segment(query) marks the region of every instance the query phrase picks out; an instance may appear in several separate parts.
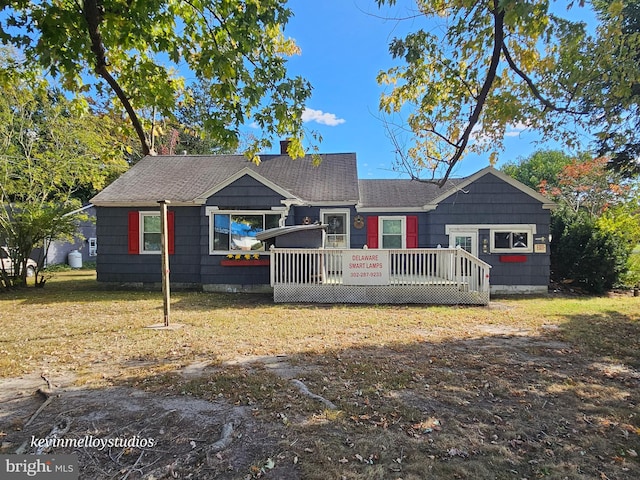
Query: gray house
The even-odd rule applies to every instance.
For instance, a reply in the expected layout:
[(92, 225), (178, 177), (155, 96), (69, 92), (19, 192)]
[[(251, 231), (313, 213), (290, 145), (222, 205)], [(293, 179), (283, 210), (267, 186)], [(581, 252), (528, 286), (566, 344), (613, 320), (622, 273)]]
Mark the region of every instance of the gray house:
[[(284, 154), (262, 156), (258, 166), (239, 155), (146, 157), (91, 200), (96, 209), (100, 254), (97, 258), (98, 282), (156, 287), (161, 280), (159, 200), (169, 200), (168, 232), (171, 278), (173, 287), (195, 287), (210, 291), (270, 291), (284, 266), (274, 273), (274, 251), (255, 237), (266, 230), (287, 226), (320, 224), (325, 225), (321, 251), (418, 252), (431, 255), (431, 248), (446, 251), (457, 248), (490, 268), (491, 293), (546, 293), (549, 279), (549, 227), (551, 202), (536, 192), (493, 168), (486, 168), (466, 178), (452, 179), (443, 187), (410, 180), (363, 180), (358, 178), (355, 154), (321, 154), (321, 164), (315, 167), (310, 157), (293, 160)], [(439, 259), (404, 257), (403, 267), (389, 267), (393, 276), (400, 271), (431, 275)], [(310, 270), (302, 282), (318, 276), (326, 285), (332, 281), (327, 273), (327, 259), (321, 258), (313, 269), (323, 270), (324, 276), (313, 273), (306, 264), (294, 268)], [(471, 267), (458, 265), (446, 267), (460, 278), (470, 276)], [(348, 268), (347, 260), (331, 266), (332, 273)], [(365, 265), (362, 261), (348, 266)], [(352, 258), (374, 258), (369, 255)]]
[(73, 241), (59, 240), (49, 242), (45, 262), (47, 266), (67, 263), (69, 260), (69, 253), (76, 252), (81, 255), (82, 263), (95, 262), (97, 256), (96, 217), (95, 209), (91, 203), (72, 213), (84, 213), (88, 219), (77, 222), (77, 233)]

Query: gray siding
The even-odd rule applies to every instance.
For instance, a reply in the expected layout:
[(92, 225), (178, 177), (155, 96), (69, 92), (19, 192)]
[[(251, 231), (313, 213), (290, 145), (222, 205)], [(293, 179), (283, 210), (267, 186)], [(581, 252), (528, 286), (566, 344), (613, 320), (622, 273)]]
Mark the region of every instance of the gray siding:
[[(449, 238), (445, 229), (447, 225), (518, 224), (537, 224), (535, 238), (542, 237), (547, 238), (549, 233), (550, 211), (543, 208), (540, 202), (492, 174), (487, 174), (466, 187), (441, 201), (435, 210), (423, 213), (415, 212), (370, 212), (363, 214), (366, 223), (369, 216), (391, 216), (395, 215), (418, 216), (418, 244), (420, 248), (449, 247)], [(526, 261), (517, 263), (506, 263), (504, 257), (512, 254), (483, 253), (481, 248), (483, 239), (489, 240), (490, 230), (480, 228), (478, 241), (479, 257), (492, 266), (490, 284), (499, 285), (534, 285), (547, 286), (549, 279), (550, 250), (547, 244), (547, 254), (533, 253), (524, 254)], [(360, 248), (367, 242), (366, 227), (358, 231), (352, 227), (351, 232), (351, 248)]]
[[(270, 282), (268, 266), (222, 266), (220, 263), (226, 256), (209, 254), (209, 219), (203, 206), (200, 216), (199, 238), (198, 239), (200, 255), (200, 280), (202, 284), (209, 285), (219, 284), (244, 286), (251, 285), (268, 285)], [(252, 177), (245, 175), (212, 196), (206, 202), (206, 206), (216, 206), (221, 209), (248, 210), (267, 210), (273, 207), (282, 207), (283, 196), (259, 182)]]
[[(550, 210), (542, 208), (542, 204), (528, 195), (491, 174), (487, 174), (441, 202), (436, 209), (428, 213), (426, 228), (428, 232), (425, 246), (434, 247), (439, 244), (445, 247), (450, 243), (445, 231), (445, 225), (517, 224), (537, 224), (536, 237), (548, 238), (550, 218)], [(505, 263), (499, 258), (503, 255), (497, 253), (485, 254), (481, 253), (482, 240), (486, 238), (489, 242), (489, 230), (479, 230), (479, 257), (492, 266), (490, 283), (494, 285), (548, 285), (549, 278), (550, 250), (547, 244), (547, 254), (535, 253), (525, 254), (527, 260), (523, 263)]]
[(320, 221), (320, 210), (330, 210), (334, 209), (339, 210), (349, 210), (350, 220), (349, 231), (351, 246), (353, 248), (361, 248), (366, 241), (366, 232), (362, 229), (358, 230), (353, 227), (353, 219), (358, 213), (353, 205), (347, 205), (341, 206), (331, 205), (333, 206), (321, 207), (316, 206), (312, 207), (300, 206), (292, 207), (290, 214), (287, 220), (287, 225), (299, 225), (303, 224), (304, 218), (309, 217), (312, 223)]
[[(209, 198), (204, 206), (182, 207), (169, 207), (175, 214), (175, 254), (170, 256), (171, 284), (232, 285), (241, 286), (264, 285), (269, 284), (269, 268), (265, 266), (222, 266), (223, 255), (209, 255), (209, 218), (206, 214), (206, 206), (216, 206), (221, 209), (264, 210), (282, 206), (283, 196), (249, 176), (244, 176)], [(548, 238), (550, 214), (539, 201), (489, 173), (440, 202), (435, 210), (428, 212), (396, 212), (395, 215), (418, 216), (418, 239), (420, 247), (448, 246), (449, 240), (445, 232), (445, 225), (522, 224), (537, 224), (536, 237)], [(161, 281), (160, 255), (128, 255), (128, 213), (133, 208), (97, 207), (97, 233), (99, 249), (97, 268), (98, 280), (103, 282), (157, 284)], [(534, 253), (526, 254), (526, 262), (508, 263), (501, 261), (500, 254), (480, 254), (480, 258), (492, 265), (491, 285), (547, 285), (549, 277), (549, 249), (547, 245), (547, 254)], [(302, 224), (305, 216), (318, 221), (321, 209), (350, 208), (350, 242), (352, 248), (362, 248), (367, 242), (367, 216), (393, 215), (387, 212), (361, 214), (365, 219), (365, 227), (357, 230), (353, 225), (353, 219), (358, 213), (354, 206), (343, 207), (293, 206), (287, 220), (288, 225)], [(489, 239), (489, 230), (480, 228), (478, 241), (480, 252), (483, 238)], [(141, 211), (154, 210), (158, 207), (134, 209)]]
[[(209, 254), (209, 220), (204, 206), (184, 207), (168, 207), (175, 213), (174, 237), (175, 253), (170, 256), (170, 279), (172, 284), (236, 284), (240, 285), (269, 284), (269, 267), (222, 267), (219, 262), (226, 257)], [(100, 253), (97, 259), (97, 281), (130, 284), (156, 284), (161, 282), (161, 260), (159, 255), (133, 255), (128, 253), (128, 214), (130, 210), (145, 211), (159, 211), (159, 208), (127, 208), (97, 207), (97, 233)], [(268, 209), (274, 206), (282, 206), (281, 201), (284, 197), (248, 176), (244, 176), (215, 194), (205, 203), (224, 209)]]
[(219, 191), (208, 199), (206, 203), (208, 205), (217, 206), (222, 209), (262, 209), (269, 208), (273, 206), (282, 206), (281, 200), (286, 198), (256, 180), (252, 177), (245, 175)]
[[(400, 216), (412, 216), (418, 218), (418, 244), (419, 248), (427, 248), (431, 246), (428, 243), (429, 234), (426, 214), (423, 212), (417, 212), (413, 211), (405, 212), (400, 211), (396, 212), (369, 212), (360, 214), (364, 217), (364, 227), (360, 229), (355, 229), (352, 224), (351, 228), (351, 248), (363, 248), (367, 243), (367, 229), (369, 217), (378, 217), (383, 216), (387, 217)], [(352, 222), (353, 224), (353, 215), (352, 217)]]
[[(65, 240), (56, 240), (49, 245), (46, 262), (47, 265), (63, 264), (68, 263), (68, 254), (74, 250), (78, 250), (82, 255), (82, 263), (93, 262), (97, 261), (95, 256), (89, 256), (89, 238), (96, 237), (95, 207), (91, 207), (82, 212), (89, 217), (86, 221), (78, 222), (77, 233), (72, 242)], [(32, 258), (40, 258), (42, 249), (39, 248), (36, 255), (32, 254)]]
[[(97, 258), (97, 281), (107, 282), (152, 284), (161, 282), (161, 255), (136, 255), (128, 253), (128, 215), (130, 211), (160, 211), (153, 208), (129, 208), (97, 207), (97, 232), (99, 251)], [(170, 255), (170, 279), (172, 283), (193, 284), (199, 283), (200, 259), (199, 241), (197, 237), (200, 219), (200, 207), (168, 207), (175, 214), (174, 231), (175, 254)]]

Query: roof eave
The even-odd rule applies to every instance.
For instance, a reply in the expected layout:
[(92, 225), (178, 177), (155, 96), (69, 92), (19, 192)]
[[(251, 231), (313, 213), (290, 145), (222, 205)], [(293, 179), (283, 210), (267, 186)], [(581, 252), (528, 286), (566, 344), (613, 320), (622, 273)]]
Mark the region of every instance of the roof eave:
[(334, 200), (330, 201), (316, 200), (302, 200), (304, 206), (313, 207), (346, 207), (357, 206), (358, 200)]
[(438, 205), (411, 206), (402, 207), (404, 206), (385, 207), (365, 206), (359, 204), (356, 207), (357, 212), (368, 213), (378, 212), (383, 213), (393, 213), (416, 212), (422, 212), (434, 210)]
[[(135, 201), (131, 202), (121, 201), (102, 201), (92, 202), (95, 207), (131, 207), (137, 208), (144, 207), (158, 207), (158, 201), (151, 201), (148, 200), (144, 201)], [(203, 202), (195, 201), (178, 201), (169, 199), (168, 202), (169, 207), (179, 207), (200, 206), (204, 204)]]

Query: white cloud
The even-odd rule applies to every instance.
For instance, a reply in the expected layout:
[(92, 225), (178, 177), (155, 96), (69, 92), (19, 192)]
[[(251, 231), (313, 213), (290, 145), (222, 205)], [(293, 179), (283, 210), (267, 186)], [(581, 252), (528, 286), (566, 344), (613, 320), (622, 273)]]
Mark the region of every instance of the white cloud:
[[(520, 122), (513, 124), (508, 124), (505, 130), (504, 137), (517, 137), (526, 131), (531, 129), (526, 124)], [(493, 142), (494, 140), (491, 136), (484, 133), (482, 124), (476, 124), (472, 130), (471, 135), (471, 140), (480, 143)]]
[(515, 123), (517, 124), (509, 125), (508, 124), (507, 129), (505, 132), (505, 136), (508, 137), (514, 137), (518, 136), (523, 132), (528, 129), (528, 126), (523, 123)]
[(322, 125), (335, 126), (346, 122), (346, 120), (339, 118), (337, 118), (335, 114), (331, 113), (326, 113), (320, 110), (316, 110), (308, 108), (305, 108), (302, 117), (303, 122), (309, 122), (314, 121)]

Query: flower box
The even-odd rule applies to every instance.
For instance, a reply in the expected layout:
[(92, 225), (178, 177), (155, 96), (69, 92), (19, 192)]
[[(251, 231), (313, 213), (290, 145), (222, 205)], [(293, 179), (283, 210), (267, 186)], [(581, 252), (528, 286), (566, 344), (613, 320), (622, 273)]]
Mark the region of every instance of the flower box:
[(220, 264), (223, 266), (270, 266), (270, 259), (223, 259)]

